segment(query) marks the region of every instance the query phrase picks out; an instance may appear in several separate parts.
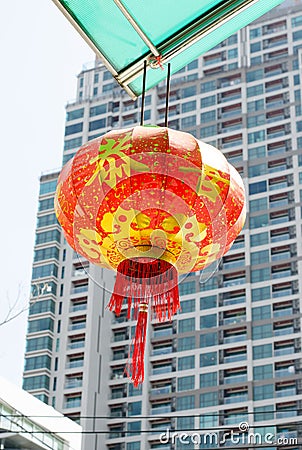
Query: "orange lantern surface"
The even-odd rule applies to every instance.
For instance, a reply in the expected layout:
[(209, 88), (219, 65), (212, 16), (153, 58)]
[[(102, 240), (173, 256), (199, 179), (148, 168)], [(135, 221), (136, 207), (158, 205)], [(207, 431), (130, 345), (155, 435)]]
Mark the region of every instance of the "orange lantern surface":
[(81, 147), (74, 157), (63, 168), (58, 181), (55, 204), (58, 219), (62, 226), (67, 241), (75, 250), (93, 263), (117, 271), (116, 283), (109, 305), (110, 310), (120, 313), (124, 299), (128, 298), (128, 318), (133, 307), (137, 323), (132, 359), (127, 366), (135, 386), (143, 381), (147, 315), (148, 309), (160, 321), (170, 320), (179, 307), (177, 275), (201, 270), (226, 253), (243, 227), (245, 216), (245, 199), (243, 183), (238, 173), (227, 161), (221, 152), (209, 145), (196, 140), (191, 134), (160, 127), (138, 126), (131, 129), (111, 131)]

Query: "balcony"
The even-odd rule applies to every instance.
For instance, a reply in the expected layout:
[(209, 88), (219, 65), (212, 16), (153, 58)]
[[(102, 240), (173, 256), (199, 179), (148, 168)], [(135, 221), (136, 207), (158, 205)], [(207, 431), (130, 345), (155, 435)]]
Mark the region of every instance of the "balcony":
[(231, 363), (246, 360), (247, 358), (247, 354), (245, 353), (241, 353), (239, 354), (229, 355), (224, 357), (223, 359), (223, 363), (228, 364), (226, 363)]
[(235, 394), (231, 396), (227, 397), (224, 398), (224, 404), (229, 404), (241, 402), (247, 402), (248, 400), (248, 394), (246, 393), (242, 394), (235, 395)]
[(244, 303), (246, 302), (246, 298), (243, 296), (241, 297), (237, 297), (226, 299), (223, 300), (223, 306), (233, 305), (235, 304)]
[(72, 350), (82, 348), (85, 346), (85, 340), (80, 340), (78, 341), (71, 342), (67, 345), (67, 349), (69, 350)]
[(71, 290), (71, 294), (77, 294), (85, 292), (89, 291), (88, 290), (88, 284), (86, 284), (84, 285), (74, 286)]
[(241, 374), (239, 375), (229, 376), (225, 376), (224, 379), (224, 383), (227, 384), (242, 383), (247, 381), (247, 374)]
[(287, 260), (291, 258), (291, 254), (290, 251), (286, 251), (284, 252), (276, 253), (271, 255), (271, 260), (274, 261)]
[(72, 304), (70, 308), (70, 313), (81, 311), (86, 311), (87, 309), (87, 303), (80, 303), (78, 304), (74, 303), (76, 304)]
[(151, 415), (159, 415), (169, 413), (173, 412), (172, 411), (172, 406), (170, 405), (164, 405), (166, 406), (155, 407), (151, 407)]
[(76, 368), (83, 367), (84, 363), (84, 359), (81, 359), (77, 360), (72, 360), (67, 363), (66, 366), (67, 369), (71, 369)]
[(154, 348), (152, 351), (152, 356), (158, 355), (162, 355), (172, 353), (173, 351), (173, 347), (171, 346), (167, 347)]
[(276, 390), (276, 397), (281, 397), (296, 396), (297, 394), (296, 388), (295, 386), (293, 387), (285, 388), (278, 390)]
[(68, 329), (70, 330), (68, 331), (75, 331), (80, 330), (86, 328), (86, 321), (82, 321), (84, 322), (75, 322), (70, 324)]
[(275, 272), (272, 273), (272, 277), (273, 279), (277, 279), (285, 277), (290, 277), (295, 274), (289, 269), (287, 270), (286, 270)]
[(295, 333), (293, 325), (288, 327), (280, 328), (275, 329), (274, 332), (274, 336), (281, 336)]
[(229, 336), (224, 337), (223, 342), (223, 344), (233, 343), (238, 342), (245, 341), (247, 338), (247, 334), (245, 333), (246, 334), (241, 334)]
[(280, 309), (274, 311), (273, 313), (273, 317), (282, 317), (292, 315), (294, 314), (292, 306), (288, 308)]
[(274, 351), (274, 356), (281, 356), (286, 355), (293, 354), (295, 353), (295, 349), (294, 346), (290, 346), (286, 347), (276, 348)]
[(157, 395), (170, 394), (172, 391), (172, 385), (168, 385), (166, 386), (159, 387), (157, 388), (153, 388), (150, 390), (150, 394), (153, 395)]
[(246, 320), (246, 315), (241, 315), (237, 316), (227, 317), (223, 319), (223, 325), (237, 324), (238, 323), (245, 322)]
[(67, 379), (64, 386), (65, 389), (71, 389), (78, 388), (82, 387), (83, 383), (83, 382), (82, 378), (74, 378), (70, 379)]
[(153, 367), (152, 371), (152, 375), (156, 375), (163, 374), (171, 373), (173, 370), (172, 365), (169, 365), (165, 366)]
[[(293, 376), (294, 372), (295, 374), (294, 370), (292, 371), (288, 370), (291, 369), (288, 367), (286, 368), (280, 369), (276, 369), (275, 372), (275, 377), (284, 377)], [(292, 365), (293, 369), (295, 368)]]
[(154, 329), (153, 336), (155, 338), (160, 337), (169, 336), (173, 334), (173, 328), (171, 327), (168, 328)]

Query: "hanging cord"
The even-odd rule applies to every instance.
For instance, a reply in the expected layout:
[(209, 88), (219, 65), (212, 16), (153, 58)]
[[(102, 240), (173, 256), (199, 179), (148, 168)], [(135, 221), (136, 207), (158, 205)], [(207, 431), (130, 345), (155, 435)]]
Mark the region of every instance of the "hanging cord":
[(170, 79), (171, 65), (172, 64), (168, 63), (168, 68), (166, 86), (166, 99), (165, 116), (165, 127), (168, 127), (168, 117), (169, 103), (170, 85)]
[(147, 65), (147, 61), (145, 60), (144, 59), (143, 77), (142, 97), (141, 102), (141, 118), (140, 125), (143, 126), (144, 122), (144, 114), (145, 98), (146, 80)]

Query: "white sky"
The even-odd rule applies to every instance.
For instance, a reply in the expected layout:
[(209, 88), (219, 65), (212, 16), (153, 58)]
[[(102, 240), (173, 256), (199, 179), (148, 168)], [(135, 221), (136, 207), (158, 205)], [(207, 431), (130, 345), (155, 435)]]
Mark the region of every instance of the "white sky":
[[(72, 27), (51, 0), (16, 0), (4, 2), (1, 9), (2, 17), (0, 31), (1, 69), (0, 74), (1, 98), (0, 111), (1, 143), (0, 187), (1, 209), (0, 234), (1, 238), (0, 281), (0, 323), (3, 319), (8, 307), (8, 298), (13, 304), (18, 294), (18, 289), (21, 284), (21, 302), (25, 302), (29, 294), (39, 182), (41, 172), (61, 166), (65, 117), (65, 103), (75, 98), (76, 88), (76, 75), (80, 72), (83, 63), (94, 60), (94, 55), (88, 46)], [(21, 386), (27, 317), (26, 311), (17, 319), (0, 327), (0, 375)]]

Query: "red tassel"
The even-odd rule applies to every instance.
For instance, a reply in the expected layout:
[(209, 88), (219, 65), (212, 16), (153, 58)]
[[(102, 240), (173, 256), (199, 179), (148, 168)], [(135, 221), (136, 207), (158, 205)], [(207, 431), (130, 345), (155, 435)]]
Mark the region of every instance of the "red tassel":
[(136, 387), (143, 382), (144, 378), (145, 353), (146, 339), (147, 326), (148, 312), (148, 303), (142, 302), (139, 306), (138, 321), (137, 321), (135, 337), (132, 344), (133, 350), (132, 359), (128, 362), (125, 370), (128, 376), (131, 376), (134, 386)]
[(177, 279), (177, 272), (174, 266), (164, 260), (160, 260), (148, 258), (139, 258), (135, 259), (126, 259), (119, 264), (113, 293), (107, 308), (119, 315), (125, 299), (127, 300), (128, 308), (128, 320), (131, 316), (131, 306), (133, 309), (133, 318), (137, 320), (136, 332), (133, 344), (133, 352), (132, 361), (127, 364), (127, 373), (131, 372), (131, 376), (135, 386), (142, 382), (144, 378), (144, 357), (147, 325), (148, 307), (150, 307), (152, 318), (156, 318), (159, 322), (170, 321), (180, 307)]

